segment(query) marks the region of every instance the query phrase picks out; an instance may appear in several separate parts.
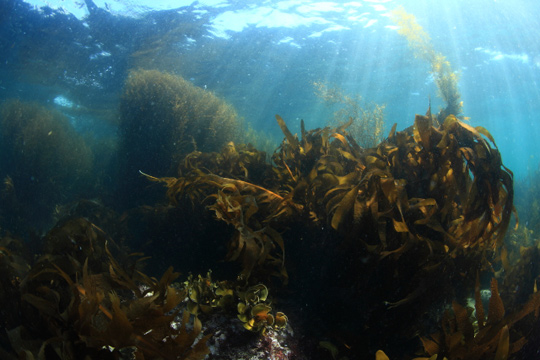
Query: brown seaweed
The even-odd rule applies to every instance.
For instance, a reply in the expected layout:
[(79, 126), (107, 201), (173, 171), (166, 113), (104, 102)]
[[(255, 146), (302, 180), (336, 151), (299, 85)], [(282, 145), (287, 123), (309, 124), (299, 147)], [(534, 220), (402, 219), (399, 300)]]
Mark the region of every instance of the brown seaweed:
[(416, 57), (428, 62), (431, 67), (431, 74), (434, 78), (438, 93), (445, 103), (446, 107), (440, 110), (437, 119), (440, 122), (444, 121), (448, 116), (453, 115), (461, 119), (465, 119), (462, 115), (463, 104), (460, 100), (461, 96), (458, 90), (458, 84), (459, 74), (452, 70), (451, 64), (442, 53), (437, 52), (431, 42), (430, 36), (418, 23), (414, 15), (406, 12), (404, 8), (401, 6), (392, 11), (392, 20), (399, 26), (398, 33), (406, 38), (411, 49)]
[(121, 359), (128, 352), (138, 359), (203, 359), (209, 351), (206, 342), (211, 335), (201, 336), (201, 322), (195, 317), (191, 332), (185, 328), (190, 320), (190, 313), (185, 310), (179, 326), (172, 326), (183, 308), (182, 304), (187, 294), (171, 284), (179, 276), (170, 267), (159, 280), (149, 277), (135, 267), (127, 266), (129, 257), (122, 256), (123, 265), (114, 257), (108, 243), (117, 253), (122, 252), (102, 230), (82, 218), (62, 222), (47, 235), (46, 251), (28, 271), (17, 288), (21, 301), (19, 305), (24, 315), (17, 326), (11, 325), (8, 334), (9, 342), (13, 350), (28, 359), (43, 358), (44, 352), (59, 358), (82, 358)]
[[(328, 128), (305, 133), (301, 140), (296, 140), (280, 117), (276, 117), (287, 139), (274, 156), (274, 173), (280, 185), (279, 189), (265, 189), (257, 185), (202, 172), (192, 176), (161, 180), (167, 184), (169, 197), (174, 203), (180, 194), (196, 195), (204, 188), (214, 187), (215, 204), (211, 206), (218, 218), (235, 225), (238, 231), (229, 257), (234, 260), (239, 258), (241, 250), (245, 255), (242, 261), (247, 272), (262, 262), (270, 250), (266, 248), (267, 240), (257, 233), (264, 222), (293, 221), (300, 212), (309, 210), (313, 219), (327, 221), (336, 230), (345, 231), (344, 227), (370, 220), (377, 224), (381, 255), (399, 254), (407, 249), (406, 243), (414, 239), (425, 242), (432, 248), (429, 236), (421, 234), (427, 230), (441, 233), (445, 245), (454, 250), (456, 246), (489, 248), (499, 245), (508, 225), (513, 202), (512, 173), (502, 166), (499, 153), (482, 136), (492, 137), (483, 129), (475, 129), (451, 116), (437, 129), (432, 126), (430, 117), (417, 116), (414, 129), (414, 137), (398, 132), (374, 149), (362, 150), (353, 141), (338, 132), (333, 133)], [(391, 231), (406, 241), (400, 245), (387, 249), (388, 226), (382, 226), (381, 221), (392, 224)], [(256, 227), (247, 226), (255, 213), (265, 215), (266, 219), (258, 219)], [(477, 191), (481, 187), (492, 191)], [(276, 195), (289, 192), (288, 196)], [(241, 232), (248, 231), (249, 237)]]
[[(423, 309), (453, 299), (456, 280), (462, 283), (458, 291), (474, 286), (474, 278), (463, 275), (489, 268), (490, 255), (499, 251), (513, 211), (513, 187), (512, 174), (503, 164), (493, 138), (484, 128), (475, 128), (462, 122), (454, 116), (449, 116), (439, 126), (429, 111), (425, 116), (417, 115), (413, 128), (405, 131), (392, 130), (388, 138), (373, 148), (361, 148), (347, 132), (347, 126), (306, 130), (302, 121), (300, 137), (291, 133), (281, 117), (275, 116), (286, 137), (272, 157), (272, 164), (267, 165), (264, 178), (245, 176), (246, 172), (236, 172), (235, 178), (227, 177), (215, 160), (226, 155), (193, 153), (185, 158), (178, 178), (148, 178), (165, 183), (171, 204), (179, 207), (205, 204), (207, 209), (213, 211), (216, 219), (232, 225), (236, 230), (229, 241), (227, 259), (241, 263), (241, 278), (253, 285), (260, 281), (268, 283), (270, 273), (286, 280), (287, 248), (291, 246), (290, 229), (301, 226), (304, 232), (320, 232), (321, 227), (328, 226), (341, 246), (331, 252), (345, 257), (350, 265), (346, 271), (357, 273), (359, 281), (351, 285), (361, 294), (371, 292), (367, 326), (373, 328), (389, 309), (393, 316), (404, 312), (422, 314)], [(403, 336), (420, 330), (420, 325), (413, 321), (401, 324)], [(376, 291), (370, 286), (374, 282), (382, 284)], [(379, 333), (377, 341), (387, 341), (383, 334)], [(350, 254), (367, 260), (359, 262)], [(205, 162), (192, 162), (192, 156)]]
[(504, 307), (498, 291), (497, 280), (493, 278), (491, 284), (491, 296), (489, 302), (489, 310), (487, 319), (483, 319), (481, 302), (479, 298), (477, 286), (476, 316), (472, 316), (472, 309), (468, 309), (455, 302), (452, 305), (452, 313), (448, 310), (442, 318), (442, 332), (435, 333), (428, 337), (421, 337), (424, 348), (428, 356), (444, 356), (450, 359), (482, 359), (487, 358), (499, 360), (507, 359), (521, 349), (528, 340), (524, 333), (515, 325), (526, 316), (533, 316), (537, 319), (540, 306), (540, 293), (535, 293), (521, 309), (511, 314), (505, 315)]
[(81, 135), (77, 133), (66, 116), (59, 112), (35, 103), (9, 99), (0, 106), (0, 159), (2, 167), (3, 190), (0, 194), (0, 226), (15, 233), (24, 234), (28, 228), (37, 227), (47, 228), (52, 225), (52, 213), (56, 204), (75, 194), (83, 193), (89, 187), (86, 180), (90, 177), (94, 161), (92, 151)]
[(333, 114), (333, 119), (329, 120), (329, 126), (343, 126), (354, 139), (358, 143), (364, 147), (374, 147), (383, 140), (384, 134), (384, 126), (385, 118), (384, 113), (386, 106), (367, 101), (358, 94), (346, 94), (343, 90), (336, 86), (330, 86), (322, 81), (312, 82), (316, 96), (324, 101), (325, 105), (335, 110)]

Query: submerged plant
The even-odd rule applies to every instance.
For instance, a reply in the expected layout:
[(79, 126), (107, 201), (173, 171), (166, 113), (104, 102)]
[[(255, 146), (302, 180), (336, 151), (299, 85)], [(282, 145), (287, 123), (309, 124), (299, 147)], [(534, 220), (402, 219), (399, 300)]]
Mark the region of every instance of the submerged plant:
[[(185, 177), (160, 179), (149, 177), (167, 184), (169, 197), (174, 203), (181, 196), (207, 189), (206, 195), (216, 200), (209, 208), (215, 211), (218, 219), (234, 224), (239, 232), (234, 259), (254, 249), (259, 254), (269, 253), (261, 236), (269, 231), (269, 225), (261, 229), (262, 224), (296, 218), (300, 212), (310, 211), (313, 219), (326, 221), (336, 230), (354, 229), (365, 221), (384, 222), (391, 226), (377, 226), (380, 250), (387, 248), (388, 231), (394, 232), (404, 242), (415, 239), (431, 244), (429, 233), (438, 231), (448, 247), (494, 247), (499, 245), (509, 223), (513, 201), (512, 174), (502, 165), (499, 152), (483, 136), (494, 144), (491, 135), (481, 127), (473, 128), (450, 115), (438, 129), (433, 127), (429, 111), (427, 116), (417, 116), (413, 134), (391, 132), (389, 138), (376, 148), (362, 150), (351, 137), (342, 134), (346, 126), (335, 130), (325, 129), (307, 132), (302, 128), (302, 141), (290, 133), (281, 117), (276, 117), (287, 138), (274, 155), (274, 175), (279, 181), (268, 181), (279, 185), (278, 189), (267, 189), (256, 184), (200, 171), (191, 173)], [(250, 257), (252, 264), (243, 266), (248, 270), (265, 258)], [(403, 245), (386, 254), (397, 254), (409, 248)], [(245, 244), (246, 239), (253, 239), (253, 245)], [(247, 230), (251, 235), (242, 235)]]
[(209, 91), (197, 87), (181, 77), (153, 70), (133, 70), (126, 81), (120, 105), (119, 148), (119, 162), (121, 189), (128, 204), (138, 203), (142, 200), (129, 199), (131, 195), (146, 187), (145, 182), (135, 176), (141, 168), (147, 172), (164, 176), (176, 174), (176, 164), (188, 153), (195, 150), (206, 151), (217, 151), (229, 141), (236, 141), (240, 135), (241, 122), (233, 107)]
[(0, 214), (6, 220), (1, 225), (15, 232), (21, 233), (27, 231), (27, 228), (13, 228), (17, 226), (24, 227), (29, 223), (33, 226), (44, 227), (50, 226), (53, 210), (58, 203), (75, 196), (88, 188), (90, 175), (93, 165), (93, 154), (83, 139), (74, 129), (67, 118), (59, 112), (50, 110), (36, 103), (29, 103), (16, 100), (9, 100), (0, 107), (0, 149), (1, 177), (4, 181)]
[(271, 313), (272, 308), (268, 299), (268, 290), (266, 286), (262, 284), (258, 284), (239, 293), (240, 301), (237, 306), (238, 310), (238, 318), (242, 321), (245, 328), (251, 331), (265, 333), (270, 328), (279, 329), (283, 328), (287, 325), (288, 317), (283, 313), (278, 311), (275, 315)]
[(441, 123), (448, 115), (453, 115), (459, 118), (463, 118), (462, 113), (463, 104), (460, 100), (460, 94), (458, 88), (459, 75), (453, 71), (450, 63), (445, 56), (435, 50), (433, 46), (429, 35), (418, 23), (413, 15), (406, 12), (404, 8), (401, 6), (392, 11), (392, 20), (399, 26), (398, 33), (406, 38), (411, 49), (415, 56), (429, 63), (431, 67), (431, 72), (438, 90), (438, 94), (446, 104), (445, 108), (441, 110), (437, 117)]
[[(287, 257), (289, 246), (302, 249), (332, 269), (332, 276), (318, 279), (321, 283), (330, 283), (346, 273), (342, 281), (352, 289), (351, 303), (361, 299), (364, 305), (362, 312), (348, 309), (364, 320), (351, 325), (371, 329), (364, 336), (376, 344), (391, 340), (379, 324), (391, 318), (397, 334), (399, 328), (402, 336), (419, 331), (425, 309), (439, 305), (454, 297), (454, 283), (460, 281), (460, 290), (475, 283), (460, 274), (476, 270), (481, 263), (486, 264), (490, 253), (499, 251), (512, 214), (513, 204), (512, 173), (502, 165), (500, 154), (489, 132), (481, 127), (474, 128), (449, 115), (440, 126), (435, 127), (430, 110), (425, 116), (417, 115), (412, 130), (397, 132), (394, 126), (387, 139), (373, 148), (361, 148), (347, 132), (348, 123), (336, 128), (326, 128), (307, 131), (301, 122), (301, 136), (292, 135), (282, 117), (275, 116), (285, 138), (272, 157), (273, 163), (264, 177), (250, 176), (251, 172), (225, 171), (231, 164), (207, 160), (221, 158), (216, 154), (191, 154), (180, 167), (190, 169), (177, 178), (148, 178), (165, 184), (171, 204), (179, 207), (198, 206), (202, 201), (217, 219), (234, 226), (234, 236), (228, 240), (228, 259), (241, 263), (240, 279), (253, 287), (262, 281), (269, 284), (269, 274), (281, 275), (282, 280), (288, 279), (287, 263), (298, 266), (303, 260)], [(268, 304), (247, 306), (245, 301), (238, 309), (247, 327), (255, 330), (264, 328), (273, 321)], [(330, 303), (347, 301), (342, 297), (328, 297)], [(292, 234), (310, 234), (301, 242)], [(324, 236), (331, 238), (327, 245), (317, 241)], [(352, 315), (343, 314), (342, 322)]]
[(267, 288), (264, 284), (258, 284), (250, 287), (246, 287), (243, 281), (230, 281), (212, 282), (210, 270), (204, 278), (200, 275), (196, 278), (190, 275), (188, 279), (184, 284), (189, 298), (187, 308), (189, 312), (196, 316), (201, 315), (209, 315), (215, 310), (227, 311), (232, 309), (237, 310), (237, 316), (242, 322), (245, 329), (264, 334), (270, 329), (278, 330), (286, 327), (288, 318), (283, 312), (271, 313), (270, 299), (268, 297), (269, 292)]
[(210, 314), (215, 308), (225, 309), (234, 303), (234, 295), (233, 284), (226, 281), (217, 282), (212, 281), (210, 270), (205, 277), (199, 275), (195, 277), (191, 274), (184, 283), (189, 299), (187, 307), (190, 313), (196, 316), (200, 314)]
[[(206, 342), (211, 335), (201, 335), (202, 324), (196, 317), (190, 322), (190, 311), (184, 310), (179, 323), (175, 321), (184, 308), (183, 304), (187, 291), (177, 289), (172, 283), (180, 275), (169, 268), (159, 280), (150, 277), (133, 267), (122, 264), (112, 255), (112, 251), (122, 252), (98, 226), (80, 218), (65, 221), (47, 235), (45, 252), (27, 272), (17, 288), (19, 295), (14, 298), (20, 308), (18, 324), (10, 324), (8, 336), (2, 339), (2, 345), (10, 344), (13, 351), (26, 359), (42, 358), (75, 359), (91, 358), (108, 359), (203, 359), (209, 352)], [(4, 355), (10, 354), (7, 348)]]
[(364, 147), (374, 147), (383, 140), (384, 116), (384, 112), (386, 105), (381, 105), (367, 102), (359, 94), (351, 95), (347, 95), (340, 89), (336, 87), (331, 87), (322, 82), (313, 82), (316, 96), (320, 98), (328, 105), (338, 109), (334, 113), (334, 117), (329, 125), (337, 127), (349, 123), (347, 130), (350, 135), (355, 139), (358, 144)]
[(446, 311), (442, 320), (442, 330), (428, 337), (421, 338), (425, 350), (429, 356), (446, 357), (451, 360), (456, 359), (466, 360), (471, 359), (493, 359), (500, 360), (507, 359), (513, 354), (517, 353), (528, 342), (528, 335), (518, 325), (524, 318), (532, 316), (537, 320), (540, 307), (540, 293), (535, 292), (526, 303), (518, 310), (510, 314), (506, 312), (503, 302), (499, 294), (497, 281), (494, 277), (491, 282), (491, 294), (487, 316), (481, 299), (479, 279), (477, 279), (475, 294), (475, 312), (470, 308), (465, 308), (456, 302), (452, 303), (452, 312)]

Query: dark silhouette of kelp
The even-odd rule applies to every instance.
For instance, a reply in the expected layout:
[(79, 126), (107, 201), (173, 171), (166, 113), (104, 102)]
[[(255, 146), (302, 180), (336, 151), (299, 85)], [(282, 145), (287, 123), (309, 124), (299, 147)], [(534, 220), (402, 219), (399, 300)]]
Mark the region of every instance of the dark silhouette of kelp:
[[(31, 267), (26, 265), (22, 270), (16, 257), (3, 248), (0, 262), (11, 271), (2, 274), (2, 280), (11, 279), (11, 293), (18, 293), (11, 299), (12, 307), (18, 308), (18, 317), (9, 319), (2, 335), (3, 359), (15, 359), (14, 353), (25, 359), (123, 359), (127, 358), (146, 359), (203, 359), (209, 351), (206, 342), (211, 335), (198, 337), (201, 331), (201, 323), (195, 316), (189, 332), (186, 327), (191, 317), (186, 310), (177, 326), (172, 326), (182, 308), (178, 306), (186, 297), (186, 292), (173, 287), (172, 282), (179, 276), (169, 268), (159, 280), (149, 277), (138, 270), (136, 255), (129, 255), (98, 227), (82, 218), (68, 218), (59, 223), (44, 239), (44, 252)], [(112, 254), (113, 250), (121, 259), (121, 263)]]
[(83, 138), (77, 134), (65, 116), (35, 103), (28, 103), (17, 100), (11, 100), (3, 104), (0, 111), (0, 171), (3, 181), (1, 196), (0, 215), (2, 226), (12, 231), (23, 233), (36, 226), (40, 230), (45, 229), (52, 225), (52, 216), (55, 206), (69, 198), (86, 191), (90, 185), (89, 177), (93, 166), (93, 155)]
[[(240, 121), (234, 109), (209, 91), (197, 87), (181, 77), (152, 70), (137, 70), (130, 73), (125, 86), (120, 105), (119, 146), (119, 167), (120, 191), (124, 196), (124, 203), (129, 205), (140, 204), (144, 199), (142, 192), (148, 185), (138, 175), (139, 170), (154, 174), (175, 175), (177, 164), (184, 155), (194, 150), (211, 151), (218, 150), (229, 141), (235, 141), (240, 135)], [(130, 199), (134, 194), (138, 195)]]
[(209, 272), (206, 277), (190, 275), (184, 283), (172, 283), (180, 276), (170, 266), (158, 280), (143, 273), (140, 266), (145, 259), (140, 253), (129, 253), (126, 247), (118, 244), (98, 226), (81, 217), (63, 218), (43, 239), (42, 254), (34, 260), (24, 256), (25, 247), (18, 239), (7, 236), (0, 239), (0, 300), (3, 306), (1, 321), (0, 352), (2, 359), (186, 359), (194, 360), (203, 359), (210, 351), (206, 343), (212, 333), (203, 334), (200, 316), (208, 318), (214, 312), (222, 312), (229, 318), (237, 320), (235, 326), (264, 334), (268, 330), (277, 331), (287, 325), (287, 317), (281, 312), (271, 313), (269, 291), (263, 284), (247, 287), (236, 281), (213, 282)]

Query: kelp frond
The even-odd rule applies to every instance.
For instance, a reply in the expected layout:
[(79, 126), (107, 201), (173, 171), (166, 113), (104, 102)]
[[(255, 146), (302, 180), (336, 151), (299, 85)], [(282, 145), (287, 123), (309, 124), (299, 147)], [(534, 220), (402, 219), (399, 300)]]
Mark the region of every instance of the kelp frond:
[[(201, 336), (201, 322), (195, 317), (191, 331), (187, 331), (186, 325), (190, 320), (190, 313), (185, 310), (179, 327), (173, 326), (176, 318), (182, 310), (182, 305), (187, 293), (171, 284), (179, 276), (170, 267), (159, 280), (152, 278), (137, 270), (127, 269), (113, 256), (110, 246), (117, 250), (115, 243), (107, 244), (109, 240), (105, 233), (96, 226), (83, 219), (72, 219), (60, 225), (48, 234), (47, 239), (49, 243), (46, 248), (49, 253), (42, 256), (21, 283), (22, 301), (28, 312), (36, 315), (29, 321), (23, 321), (19, 328), (11, 334), (10, 341), (17, 345), (17, 350), (38, 358), (45, 347), (59, 358), (84, 358), (117, 359), (128, 350), (137, 358), (152, 359), (203, 359), (209, 352), (206, 342), (211, 335)], [(75, 255), (86, 250), (77, 244), (71, 250), (67, 248), (64, 237), (71, 243), (75, 241), (87, 247), (92, 255), (80, 262)], [(27, 341), (22, 334), (36, 332), (38, 341)]]
[(460, 100), (460, 94), (458, 88), (459, 75), (453, 70), (451, 65), (444, 55), (436, 51), (432, 43), (429, 34), (418, 23), (414, 15), (406, 12), (404, 8), (401, 6), (392, 11), (392, 20), (399, 26), (398, 33), (406, 38), (411, 49), (416, 57), (428, 62), (431, 67), (431, 72), (438, 90), (438, 94), (446, 104), (445, 108), (441, 110), (437, 119), (441, 122), (448, 116), (453, 115), (462, 119), (463, 104)]
[[(204, 169), (193, 167), (194, 163), (186, 159), (184, 169), (186, 176), (159, 179), (149, 176), (150, 180), (163, 182), (168, 188), (167, 194), (171, 202), (178, 206), (182, 197), (211, 201), (210, 210), (214, 211), (216, 218), (234, 226), (236, 232), (229, 244), (228, 260), (239, 260), (243, 265), (243, 275), (246, 279), (254, 269), (273, 264), (278, 267), (277, 274), (285, 275), (284, 264), (285, 245), (279, 233), (299, 219), (328, 223), (334, 230), (365, 243), (366, 248), (375, 246), (382, 259), (389, 256), (397, 257), (421, 244), (441, 256), (468, 248), (479, 250), (499, 247), (508, 225), (513, 206), (512, 173), (502, 165), (500, 155), (489, 132), (482, 128), (474, 128), (449, 115), (440, 127), (434, 127), (428, 111), (428, 116), (416, 116), (413, 134), (392, 130), (389, 137), (374, 148), (362, 150), (347, 133), (345, 126), (334, 129), (326, 128), (306, 131), (302, 123), (302, 137), (298, 138), (290, 132), (282, 118), (275, 117), (285, 136), (285, 140), (274, 154), (271, 170), (266, 172), (265, 184), (275, 184), (271, 189), (255, 183), (219, 176)], [(359, 237), (356, 232), (370, 230), (369, 236)]]

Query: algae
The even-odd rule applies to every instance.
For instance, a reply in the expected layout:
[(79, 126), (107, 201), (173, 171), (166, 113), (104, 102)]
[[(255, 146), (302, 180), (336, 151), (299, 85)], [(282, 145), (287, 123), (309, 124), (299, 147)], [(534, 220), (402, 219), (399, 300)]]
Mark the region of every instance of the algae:
[(429, 35), (416, 20), (415, 16), (409, 13), (401, 6), (392, 11), (392, 19), (399, 27), (398, 33), (406, 38), (411, 49), (415, 56), (429, 63), (431, 67), (431, 74), (434, 78), (438, 91), (438, 96), (445, 102), (446, 107), (439, 112), (437, 118), (441, 123), (448, 115), (453, 115), (461, 119), (465, 119), (462, 114), (463, 106), (458, 88), (459, 74), (453, 70), (450, 63), (443, 54), (436, 51), (432, 43)]
[(9, 100), (2, 104), (0, 111), (0, 159), (2, 167), (3, 190), (1, 194), (4, 206), (0, 206), (0, 216), (4, 218), (1, 225), (17, 233), (22, 233), (32, 227), (45, 228), (51, 226), (53, 209), (67, 197), (76, 195), (88, 191), (92, 186), (89, 180), (93, 166), (93, 153), (82, 137), (75, 131), (66, 117), (60, 113), (49, 109), (36, 103), (29, 103), (18, 100)]

